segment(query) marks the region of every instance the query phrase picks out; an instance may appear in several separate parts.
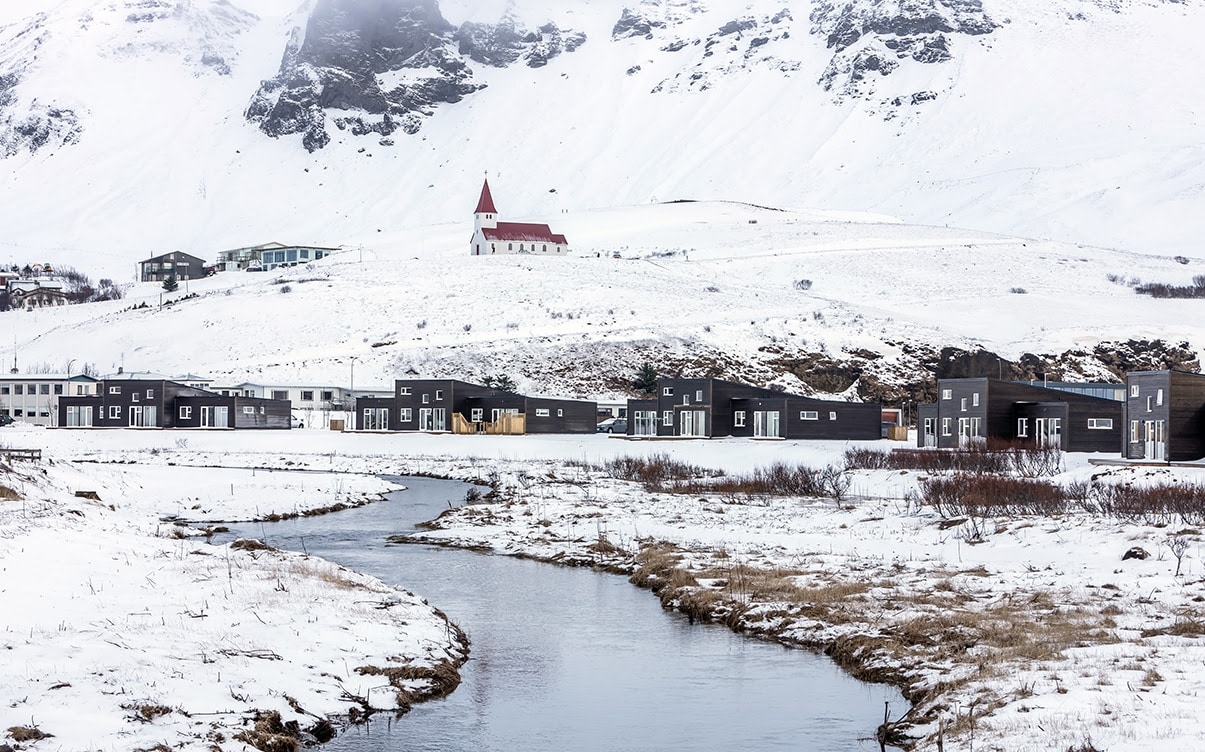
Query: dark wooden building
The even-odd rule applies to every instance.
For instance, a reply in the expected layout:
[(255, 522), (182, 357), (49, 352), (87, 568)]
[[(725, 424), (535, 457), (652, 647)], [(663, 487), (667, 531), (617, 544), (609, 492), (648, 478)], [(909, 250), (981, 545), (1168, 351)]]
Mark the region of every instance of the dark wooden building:
[(523, 434), (594, 433), (597, 422), (597, 404), (590, 401), (533, 397), (452, 379), (424, 380), (423, 379), (396, 380), (392, 397), (357, 398), (356, 403), (357, 429), (369, 431), (404, 431), (449, 432), (464, 434)]
[(1131, 459), (1144, 459), (1154, 461), (1190, 461), (1205, 458), (1205, 375), (1165, 370), (1133, 372), (1127, 373), (1125, 412), (1128, 429), (1124, 446), (1124, 457)]
[(716, 437), (725, 436), (760, 438), (865, 440), (879, 439), (881, 435), (881, 406), (877, 403), (857, 403), (817, 399), (715, 379), (662, 378), (658, 380), (656, 398), (628, 400), (628, 434), (638, 436)]
[(180, 280), (204, 278), (205, 274), (205, 264), (204, 260), (186, 253), (177, 251), (154, 257), (139, 263), (139, 277), (141, 281), (163, 281), (170, 277)]
[(59, 398), (58, 426), (68, 428), (150, 428), (291, 429), (291, 407), (289, 401), (221, 395), (164, 379), (114, 379), (99, 381), (96, 394), (91, 396), (64, 396)]
[(939, 379), (937, 403), (918, 406), (918, 446), (954, 448), (971, 441), (991, 438), (1012, 441), (1030, 441), (1036, 444), (1056, 445), (1067, 451), (1118, 453), (1121, 449), (1124, 404), (1118, 400), (1097, 396), (1064, 384), (1057, 388), (985, 378)]

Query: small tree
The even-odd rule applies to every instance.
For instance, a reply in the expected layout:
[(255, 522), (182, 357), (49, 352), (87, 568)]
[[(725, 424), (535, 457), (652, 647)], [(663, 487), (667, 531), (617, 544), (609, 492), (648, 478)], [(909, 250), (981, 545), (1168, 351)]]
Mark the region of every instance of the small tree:
[(498, 376), (487, 376), (483, 378), (483, 385), (500, 391), (513, 392), (516, 390), (516, 384), (508, 375), (500, 375)]
[(163, 280), (162, 287), (166, 292), (173, 292), (177, 290), (179, 286), (175, 276), (169, 276)]
[(647, 395), (652, 395), (656, 393), (657, 375), (655, 368), (650, 363), (646, 362), (640, 366), (632, 383), (634, 388)]

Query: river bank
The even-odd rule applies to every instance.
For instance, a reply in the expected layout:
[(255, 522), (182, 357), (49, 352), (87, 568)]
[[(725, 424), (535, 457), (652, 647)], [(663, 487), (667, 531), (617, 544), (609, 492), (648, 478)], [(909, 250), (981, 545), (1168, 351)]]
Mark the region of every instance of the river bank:
[(292, 474), (236, 470), (200, 470), (159, 464), (96, 465), (72, 462), (50, 450), (40, 462), (0, 462), (0, 600), (5, 608), (0, 650), (0, 740), (20, 749), (208, 750), (285, 749), (329, 739), (337, 730), (331, 719), (400, 708), (454, 690), (468, 647), (466, 636), (439, 611), (409, 593), (320, 559), (244, 541), (220, 546), (206, 542), (214, 525), (186, 525), (178, 521), (189, 515), (228, 520), (264, 519), (371, 502), (395, 487), (374, 477), (324, 473)]
[[(250, 437), (208, 437), (196, 448), (173, 450), (159, 437), (120, 432), (122, 441), (103, 450), (76, 452), (102, 463), (184, 464), (428, 475), (483, 482), (499, 494), (445, 514), (420, 540), (624, 572), (657, 591), (667, 606), (728, 623), (733, 628), (828, 652), (855, 674), (895, 683), (916, 706), (909, 731), (924, 749), (941, 737), (947, 750), (1145, 750), (1154, 745), (1192, 749), (1199, 736), (1195, 697), (1201, 691), (1199, 635), (1205, 633), (1198, 530), (1128, 524), (1086, 514), (978, 521), (979, 532), (904, 500), (919, 476), (899, 471), (856, 471), (844, 503), (798, 498), (747, 499), (653, 493), (590, 468), (600, 458), (664, 451), (700, 465), (733, 472), (788, 459), (817, 466), (837, 461), (844, 446), (783, 442), (757, 445), (724, 441), (648, 445), (590, 437), (570, 440), (424, 436), (298, 436), (306, 451), (264, 451)], [(1084, 456), (1069, 456), (1065, 482), (1107, 472), (1116, 481), (1141, 482), (1153, 472), (1202, 483), (1202, 469), (1092, 469)], [(1122, 553), (1138, 545), (1153, 554), (1146, 560), (1121, 560)], [(1181, 561), (1173, 558), (1166, 543), (1173, 538), (1188, 541)], [(53, 439), (69, 444), (79, 435), (60, 432)]]

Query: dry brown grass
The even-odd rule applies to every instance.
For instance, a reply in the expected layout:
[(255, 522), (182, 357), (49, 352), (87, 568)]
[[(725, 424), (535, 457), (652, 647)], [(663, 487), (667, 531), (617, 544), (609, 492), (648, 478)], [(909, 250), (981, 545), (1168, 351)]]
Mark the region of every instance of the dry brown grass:
[(22, 496), (15, 490), (5, 485), (0, 485), (0, 500), (21, 500)]
[(15, 726), (7, 728), (7, 735), (18, 743), (34, 741), (38, 741), (42, 739), (53, 737), (55, 735), (41, 731), (35, 726)]

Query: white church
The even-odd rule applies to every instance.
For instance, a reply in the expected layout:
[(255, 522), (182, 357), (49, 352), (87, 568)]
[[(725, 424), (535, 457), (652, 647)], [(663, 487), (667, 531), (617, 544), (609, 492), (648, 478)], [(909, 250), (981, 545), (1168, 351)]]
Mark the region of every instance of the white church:
[(470, 248), (470, 255), (521, 254), (554, 255), (565, 255), (569, 249), (565, 235), (553, 233), (547, 224), (505, 222), (497, 221), (497, 213), (487, 180), (483, 184), (479, 201), (474, 213), (475, 225)]

